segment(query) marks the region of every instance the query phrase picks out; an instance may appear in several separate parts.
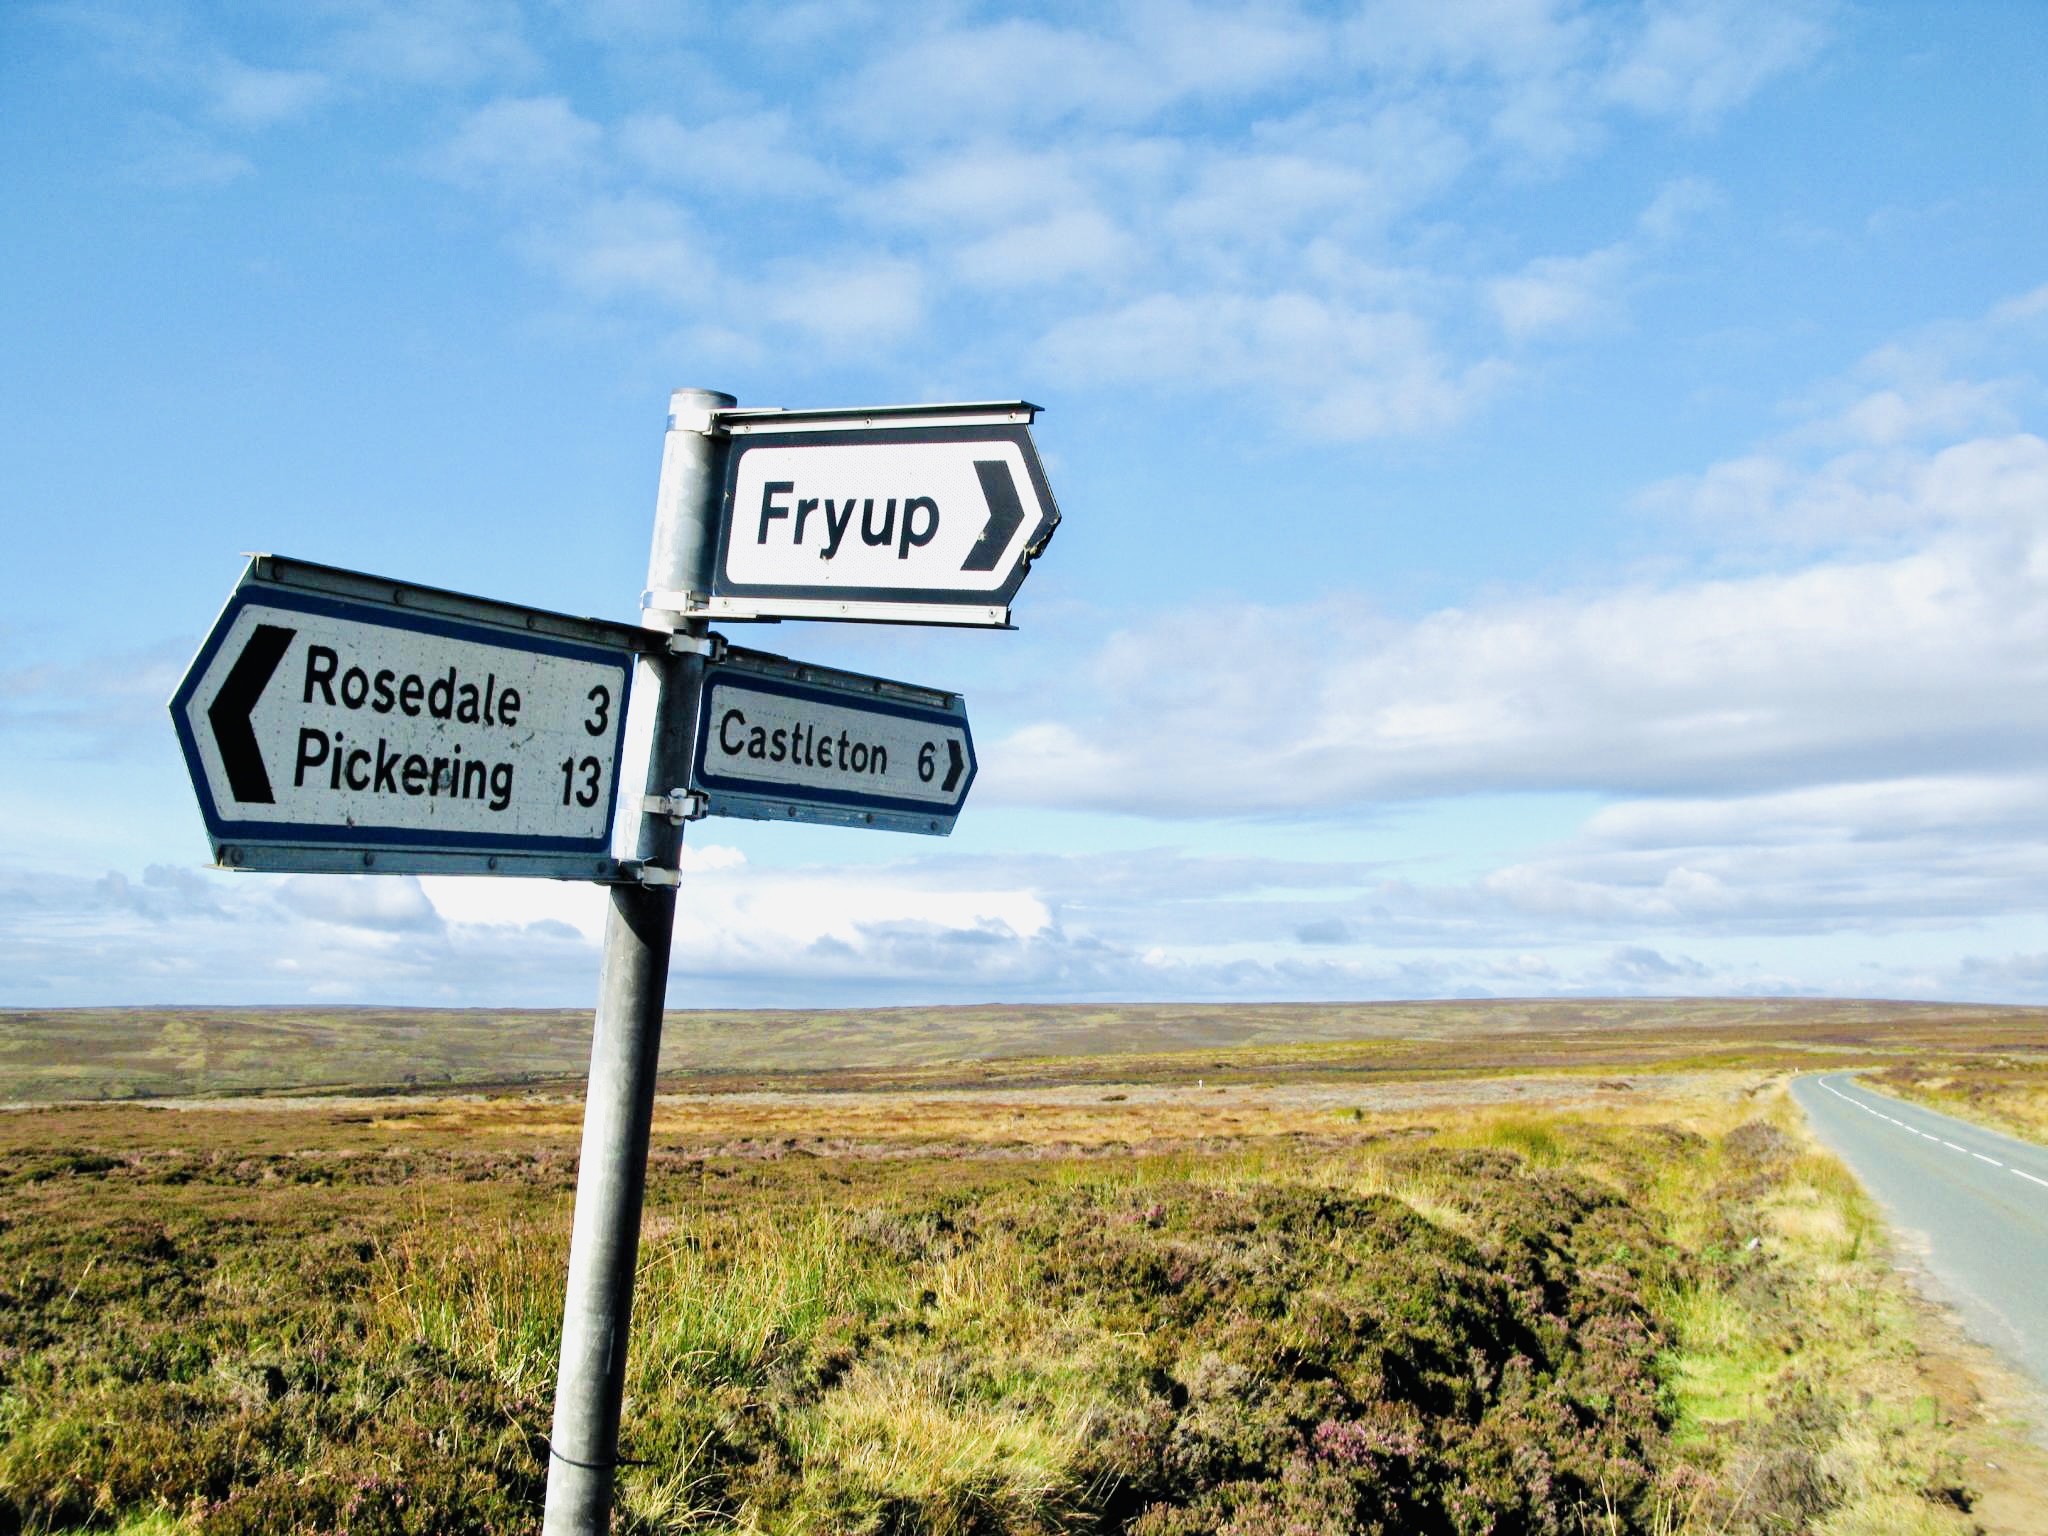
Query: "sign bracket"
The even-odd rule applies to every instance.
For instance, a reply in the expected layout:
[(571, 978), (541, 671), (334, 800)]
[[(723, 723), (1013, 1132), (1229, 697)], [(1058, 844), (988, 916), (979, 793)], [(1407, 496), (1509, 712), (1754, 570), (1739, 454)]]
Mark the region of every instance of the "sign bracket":
[(640, 804), (644, 815), (666, 817), (674, 826), (701, 819), (708, 814), (706, 797), (700, 793), (684, 789), (678, 789), (666, 795), (646, 795)]
[[(722, 635), (714, 634), (697, 635), (678, 630), (669, 633), (667, 647), (671, 655), (694, 654), (713, 662), (723, 660), (728, 645)], [(687, 613), (688, 609), (669, 609), (659, 603), (644, 605), (658, 610)], [(644, 597), (670, 595), (648, 593)]]

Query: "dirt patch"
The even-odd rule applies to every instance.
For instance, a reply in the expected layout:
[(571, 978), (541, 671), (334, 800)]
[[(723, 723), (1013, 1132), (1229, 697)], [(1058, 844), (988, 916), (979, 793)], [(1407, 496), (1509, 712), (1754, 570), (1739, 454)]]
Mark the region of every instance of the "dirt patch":
[(1917, 1329), (1923, 1352), (1915, 1363), (1929, 1397), (1929, 1412), (1955, 1425), (1963, 1473), (1976, 1496), (1970, 1512), (1988, 1536), (2048, 1536), (2048, 1420), (2048, 1396), (1967, 1335), (1952, 1310), (1927, 1294), (1928, 1277), (1915, 1263), (1907, 1262), (1900, 1269), (1915, 1286)]

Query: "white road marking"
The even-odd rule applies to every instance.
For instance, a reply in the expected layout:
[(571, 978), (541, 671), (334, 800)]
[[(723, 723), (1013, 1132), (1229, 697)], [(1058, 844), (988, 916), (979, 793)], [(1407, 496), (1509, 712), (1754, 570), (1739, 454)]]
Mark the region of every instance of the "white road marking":
[(1996, 1159), (1910, 1125), (1842, 1092), (1823, 1080), (1820, 1085), (1836, 1097), (1909, 1133), (1927, 1139), (1991, 1165), (2015, 1173), (2020, 1177), (2043, 1187), (2048, 1187), (2048, 1180), (2016, 1168), (2011, 1168)]

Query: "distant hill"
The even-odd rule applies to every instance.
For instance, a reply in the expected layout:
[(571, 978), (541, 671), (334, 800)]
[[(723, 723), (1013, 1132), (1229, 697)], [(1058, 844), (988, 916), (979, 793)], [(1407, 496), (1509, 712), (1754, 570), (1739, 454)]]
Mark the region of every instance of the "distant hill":
[[(828, 1011), (706, 1011), (669, 1014), (662, 1056), (663, 1076), (714, 1087), (796, 1079), (817, 1088), (910, 1080), (926, 1083), (1068, 1080), (1112, 1073), (1143, 1080), (1344, 1071), (1407, 1075), (1509, 1070), (1598, 1070), (1607, 1063), (1684, 1065), (1880, 1061), (1960, 1043), (2034, 1057), (2048, 1052), (2048, 1009), (1814, 1000), (1539, 1000), (1354, 1004), (979, 1006)], [(583, 1011), (280, 1007), (241, 1009), (171, 1008), (0, 1011), (0, 1102), (221, 1096), (248, 1094), (579, 1085), (587, 1064), (591, 1015)]]

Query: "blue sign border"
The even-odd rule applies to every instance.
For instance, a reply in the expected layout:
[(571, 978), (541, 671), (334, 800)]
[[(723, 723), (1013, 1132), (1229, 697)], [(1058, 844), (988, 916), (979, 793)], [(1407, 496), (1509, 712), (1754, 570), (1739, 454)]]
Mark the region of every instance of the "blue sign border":
[[(439, 850), (487, 853), (555, 853), (584, 856), (608, 854), (616, 811), (634, 658), (632, 654), (411, 612), (378, 604), (308, 594), (247, 581), (234, 592), (170, 701), (174, 725), (212, 842), (315, 847)], [(242, 611), (255, 606), (371, 624), (528, 653), (550, 655), (618, 668), (622, 675), (613, 748), (612, 792), (607, 803), (603, 832), (592, 840), (512, 834), (423, 831), (411, 828), (282, 821), (230, 820), (220, 814), (189, 717), (192, 698)]]

